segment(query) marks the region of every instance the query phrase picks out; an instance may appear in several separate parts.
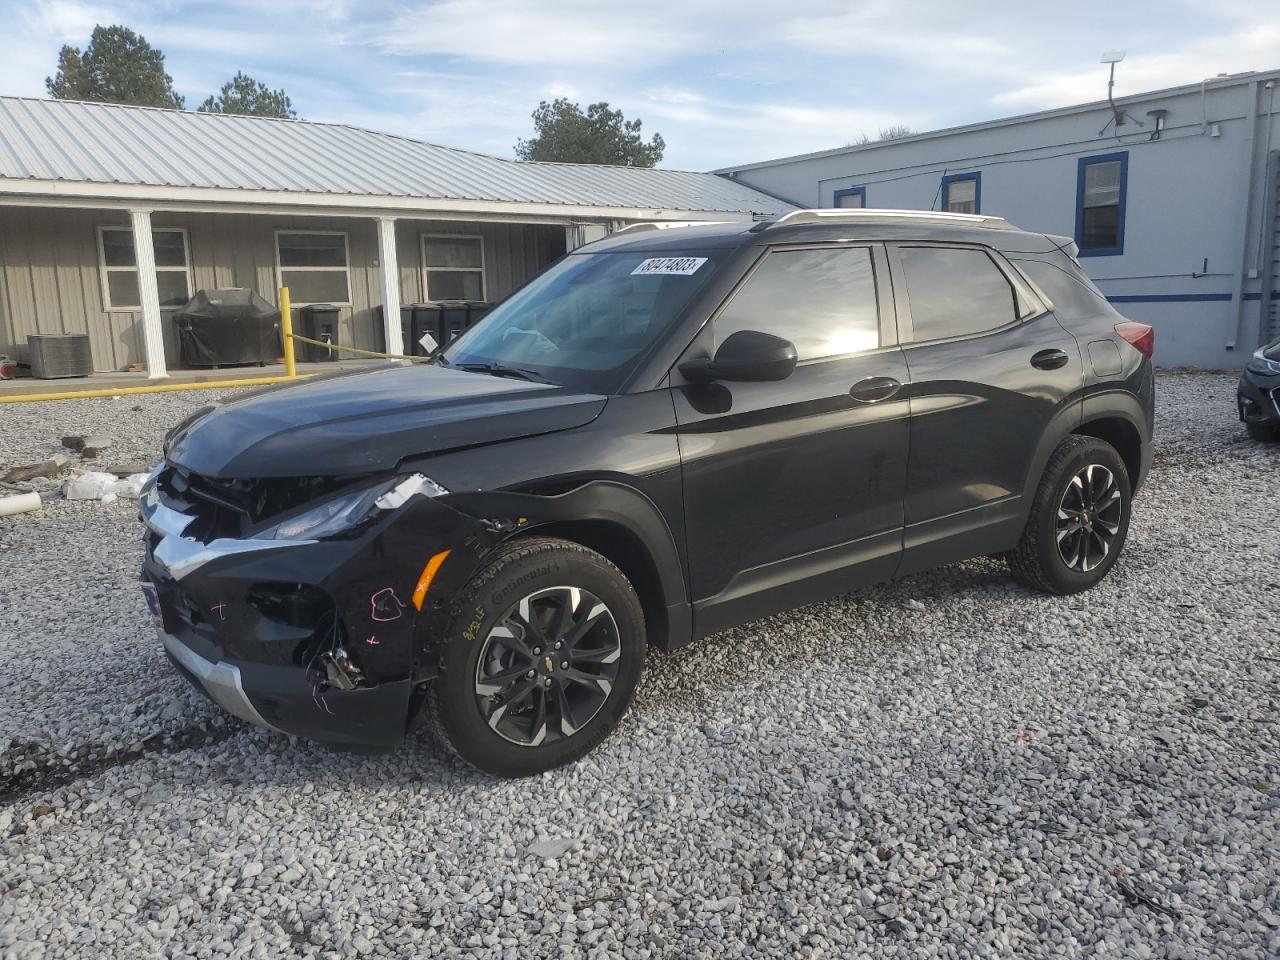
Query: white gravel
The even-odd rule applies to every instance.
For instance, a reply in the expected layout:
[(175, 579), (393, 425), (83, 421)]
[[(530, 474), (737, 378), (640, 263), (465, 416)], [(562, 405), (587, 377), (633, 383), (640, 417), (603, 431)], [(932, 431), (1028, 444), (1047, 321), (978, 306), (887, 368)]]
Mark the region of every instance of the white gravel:
[[(1126, 554), (1103, 586), (1073, 599), (1046, 598), (1015, 587), (995, 561), (976, 561), (861, 592), (720, 635), (671, 657), (653, 655), (637, 702), (619, 733), (579, 765), (529, 781), (495, 782), (440, 756), (428, 741), (373, 759), (337, 753), (252, 729), (218, 714), (173, 674), (146, 628), (135, 581), (140, 552), (133, 503), (47, 502), (45, 512), (0, 521), (0, 956), (13, 957), (534, 956), (597, 957), (1059, 956), (1272, 958), (1280, 955), (1280, 453), (1247, 440), (1233, 413), (1233, 376), (1172, 374), (1160, 377), (1157, 466), (1137, 506)], [(195, 393), (0, 407), (0, 467), (39, 458), (66, 432), (104, 432), (135, 457), (154, 458), (163, 429), (205, 400)]]

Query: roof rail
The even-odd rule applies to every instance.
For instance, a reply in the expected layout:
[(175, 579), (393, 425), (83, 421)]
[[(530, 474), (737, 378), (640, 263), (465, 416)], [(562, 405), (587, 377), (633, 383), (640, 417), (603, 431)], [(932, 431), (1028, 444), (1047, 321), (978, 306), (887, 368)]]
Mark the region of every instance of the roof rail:
[(699, 221), (653, 221), (632, 223), (613, 231), (610, 237), (626, 232), (640, 232), (648, 230), (658, 230), (689, 226), (700, 226), (729, 223), (730, 221), (697, 220)]
[(1000, 229), (1016, 229), (1003, 218), (994, 216), (934, 211), (871, 208), (830, 208), (826, 209), (806, 209), (790, 212), (756, 225), (752, 231), (761, 231), (785, 225), (794, 225), (844, 220), (849, 222), (864, 221), (885, 221), (904, 220), (939, 223), (962, 224)]

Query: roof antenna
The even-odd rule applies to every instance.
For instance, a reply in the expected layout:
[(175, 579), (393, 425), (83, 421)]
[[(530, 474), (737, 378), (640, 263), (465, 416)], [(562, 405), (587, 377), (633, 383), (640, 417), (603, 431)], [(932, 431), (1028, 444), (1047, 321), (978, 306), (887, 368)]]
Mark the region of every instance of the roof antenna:
[[(1124, 60), (1126, 51), (1113, 51), (1104, 53), (1099, 61), (1104, 64), (1109, 64), (1110, 70), (1109, 74), (1107, 99), (1112, 111), (1112, 116), (1099, 132), (1099, 136), (1103, 136), (1113, 123), (1117, 129), (1127, 121), (1131, 119), (1127, 113), (1116, 106), (1113, 96), (1114, 81), (1116, 64)], [(1141, 127), (1145, 125), (1139, 121), (1135, 121)]]

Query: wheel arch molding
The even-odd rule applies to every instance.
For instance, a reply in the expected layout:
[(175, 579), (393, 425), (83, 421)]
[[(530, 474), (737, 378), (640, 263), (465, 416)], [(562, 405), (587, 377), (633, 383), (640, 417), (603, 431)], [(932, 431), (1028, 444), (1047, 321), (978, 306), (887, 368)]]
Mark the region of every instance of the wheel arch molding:
[(682, 646), (692, 639), (692, 621), (682, 560), (669, 524), (657, 505), (637, 488), (612, 480), (593, 480), (555, 495), (500, 491), (451, 495), (450, 506), (479, 520), (492, 537), (491, 546), (528, 536), (552, 536), (578, 543), (604, 556), (618, 567), (631, 583), (641, 601), (649, 642), (666, 651)]

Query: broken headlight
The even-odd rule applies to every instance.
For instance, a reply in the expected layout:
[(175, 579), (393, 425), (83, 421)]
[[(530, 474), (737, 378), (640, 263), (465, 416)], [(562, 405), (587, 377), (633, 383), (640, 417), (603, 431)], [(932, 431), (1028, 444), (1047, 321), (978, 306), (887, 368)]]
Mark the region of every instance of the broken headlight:
[[(1247, 366), (1249, 370), (1265, 375), (1273, 375), (1280, 374), (1280, 344), (1272, 344), (1260, 348), (1254, 352)], [(1275, 358), (1269, 354), (1276, 354)]]
[(423, 475), (412, 474), (334, 497), (281, 521), (253, 535), (253, 539), (282, 540), (316, 540), (334, 537), (348, 532), (382, 513), (396, 509), (417, 494), (434, 497), (447, 493), (446, 489)]

